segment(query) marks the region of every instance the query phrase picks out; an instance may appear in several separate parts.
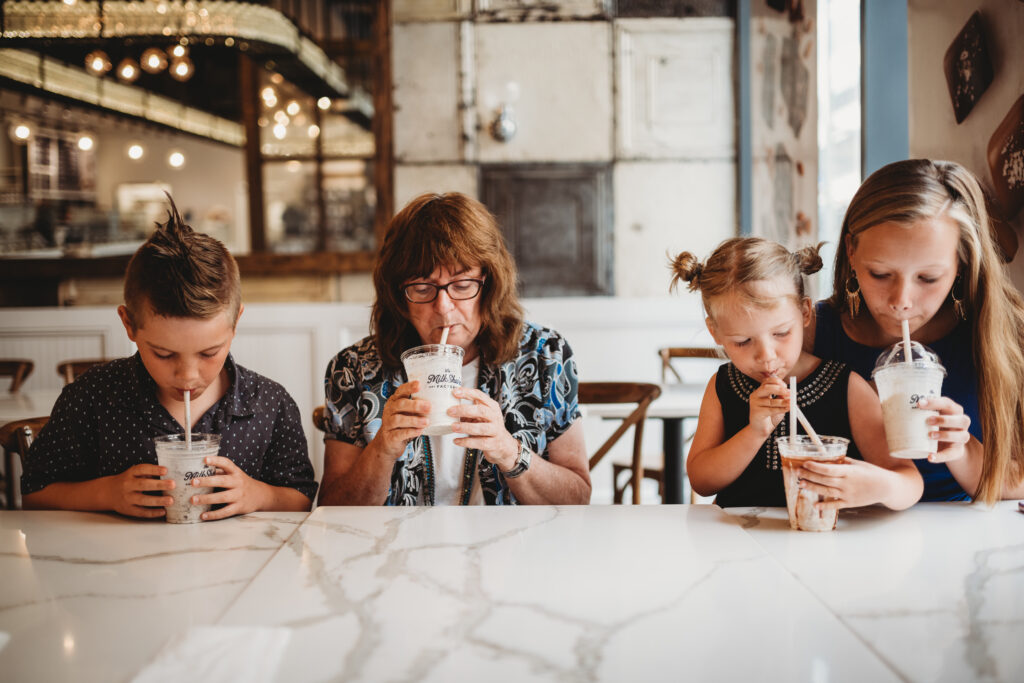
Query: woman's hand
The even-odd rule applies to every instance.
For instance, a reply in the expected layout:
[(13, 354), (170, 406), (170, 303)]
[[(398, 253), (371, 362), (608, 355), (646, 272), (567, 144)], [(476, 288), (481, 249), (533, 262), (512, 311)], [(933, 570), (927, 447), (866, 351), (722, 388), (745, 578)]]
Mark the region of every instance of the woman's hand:
[(373, 441), (378, 452), (395, 461), (402, 455), (408, 442), (421, 435), (429, 423), (430, 402), (424, 399), (415, 399), (411, 396), (420, 389), (420, 382), (415, 380), (401, 385), (387, 401), (382, 412), (381, 425)]
[(765, 439), (769, 437), (775, 428), (782, 420), (789, 409), (789, 388), (782, 380), (776, 377), (772, 377), (752, 392), (749, 399), (750, 409), (750, 426)]
[(918, 407), (938, 411), (940, 415), (928, 417), (927, 424), (935, 430), (928, 435), (939, 442), (938, 452), (928, 455), (929, 462), (946, 462), (962, 458), (967, 454), (966, 445), (971, 440), (971, 435), (968, 430), (971, 421), (969, 416), (964, 413), (963, 408), (949, 397), (937, 397), (939, 398), (921, 399), (918, 403)]
[(464, 437), (455, 439), (454, 443), (460, 447), (479, 449), (487, 461), (498, 466), (499, 470), (506, 472), (514, 468), (519, 456), (519, 442), (505, 429), (503, 416), (498, 403), (480, 390), (461, 387), (452, 392), (457, 399), (467, 399), (472, 401), (471, 405), (463, 404), (449, 409), (448, 414), (460, 420), (452, 426), (454, 432), (467, 435)]
[(880, 493), (886, 486), (887, 471), (875, 465), (852, 458), (845, 458), (840, 462), (835, 464), (818, 462), (809, 460), (803, 464), (799, 471), (799, 487), (825, 497), (827, 500), (816, 503), (815, 508), (819, 510), (834, 509), (871, 505), (880, 501)]

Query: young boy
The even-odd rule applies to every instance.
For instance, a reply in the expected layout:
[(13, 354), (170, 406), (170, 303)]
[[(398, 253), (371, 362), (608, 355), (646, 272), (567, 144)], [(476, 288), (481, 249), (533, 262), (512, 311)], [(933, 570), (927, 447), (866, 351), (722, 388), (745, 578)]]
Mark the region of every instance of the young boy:
[[(117, 309), (130, 339), (137, 344), (138, 354), (94, 367), (65, 388), (26, 459), (22, 483), (23, 505), (26, 509), (113, 510), (132, 517), (162, 517), (173, 499), (161, 493), (173, 488), (174, 481), (155, 478), (166, 474), (166, 468), (157, 465), (153, 436), (191, 431), (221, 434), (220, 453), (206, 462), (220, 469), (215, 476), (193, 479), (192, 485), (218, 488), (213, 493), (192, 497), (195, 504), (221, 504), (201, 516), (206, 521), (259, 510), (309, 510), (317, 488), (297, 405), (282, 386), (234, 363), (229, 350), (242, 309), (238, 266), (223, 244), (185, 225), (172, 201), (168, 219), (134, 255), (127, 268), (124, 289), (125, 304)], [(185, 426), (184, 391), (190, 391), (192, 424)]]

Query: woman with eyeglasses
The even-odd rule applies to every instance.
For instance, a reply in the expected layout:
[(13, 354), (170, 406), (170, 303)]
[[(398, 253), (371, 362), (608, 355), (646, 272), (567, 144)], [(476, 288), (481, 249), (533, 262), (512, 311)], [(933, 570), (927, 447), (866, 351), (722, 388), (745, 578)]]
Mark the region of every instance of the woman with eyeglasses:
[[(371, 335), (340, 352), (328, 365), (325, 379), (327, 416), (325, 464), (319, 499), (320, 505), (588, 504), (591, 488), (577, 397), (577, 371), (571, 348), (556, 331), (524, 321), (516, 291), (516, 269), (493, 216), (477, 201), (458, 193), (421, 195), (412, 201), (391, 220), (373, 274), (376, 297), (371, 316)], [(419, 345), (439, 343), (446, 327), (448, 342), (464, 349), (462, 387), (452, 392), (462, 403), (448, 412), (457, 419), (451, 435), (425, 436), (429, 401), (413, 398), (419, 382), (408, 382), (399, 356), (406, 350)]]

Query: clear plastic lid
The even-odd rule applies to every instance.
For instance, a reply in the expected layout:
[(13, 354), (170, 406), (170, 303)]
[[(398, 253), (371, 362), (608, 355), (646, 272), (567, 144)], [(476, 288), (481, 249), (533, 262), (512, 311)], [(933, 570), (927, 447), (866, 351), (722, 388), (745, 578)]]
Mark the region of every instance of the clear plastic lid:
[[(941, 370), (945, 376), (945, 369), (938, 355), (928, 347), (916, 341), (911, 341), (911, 364), (915, 369)], [(905, 365), (905, 347), (903, 342), (899, 342), (884, 350), (879, 356), (872, 372), (872, 377), (881, 370), (898, 365)]]

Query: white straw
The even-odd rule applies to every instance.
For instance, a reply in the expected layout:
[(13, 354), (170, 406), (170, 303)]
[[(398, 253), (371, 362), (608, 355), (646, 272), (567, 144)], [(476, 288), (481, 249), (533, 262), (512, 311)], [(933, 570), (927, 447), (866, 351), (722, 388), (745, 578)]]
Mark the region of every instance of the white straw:
[(184, 397), (185, 423), (185, 438), (187, 450), (191, 451), (192, 440), (191, 439), (191, 419), (190, 396), (190, 390), (184, 390)]
[(807, 432), (813, 442), (823, 455), (828, 455), (821, 440), (800, 409), (796, 408), (797, 419)]
[(790, 431), (791, 443), (794, 443), (794, 440), (797, 434), (797, 382), (795, 376), (791, 376), (789, 381), (790, 395)]
[(903, 341), (905, 354), (905, 363), (908, 365), (912, 365), (913, 361), (909, 327), (909, 321), (905, 319), (901, 321)]
[(443, 329), (440, 341), (441, 346), (442, 345), (446, 344), (447, 339), (449, 334), (450, 327), (446, 325)]

